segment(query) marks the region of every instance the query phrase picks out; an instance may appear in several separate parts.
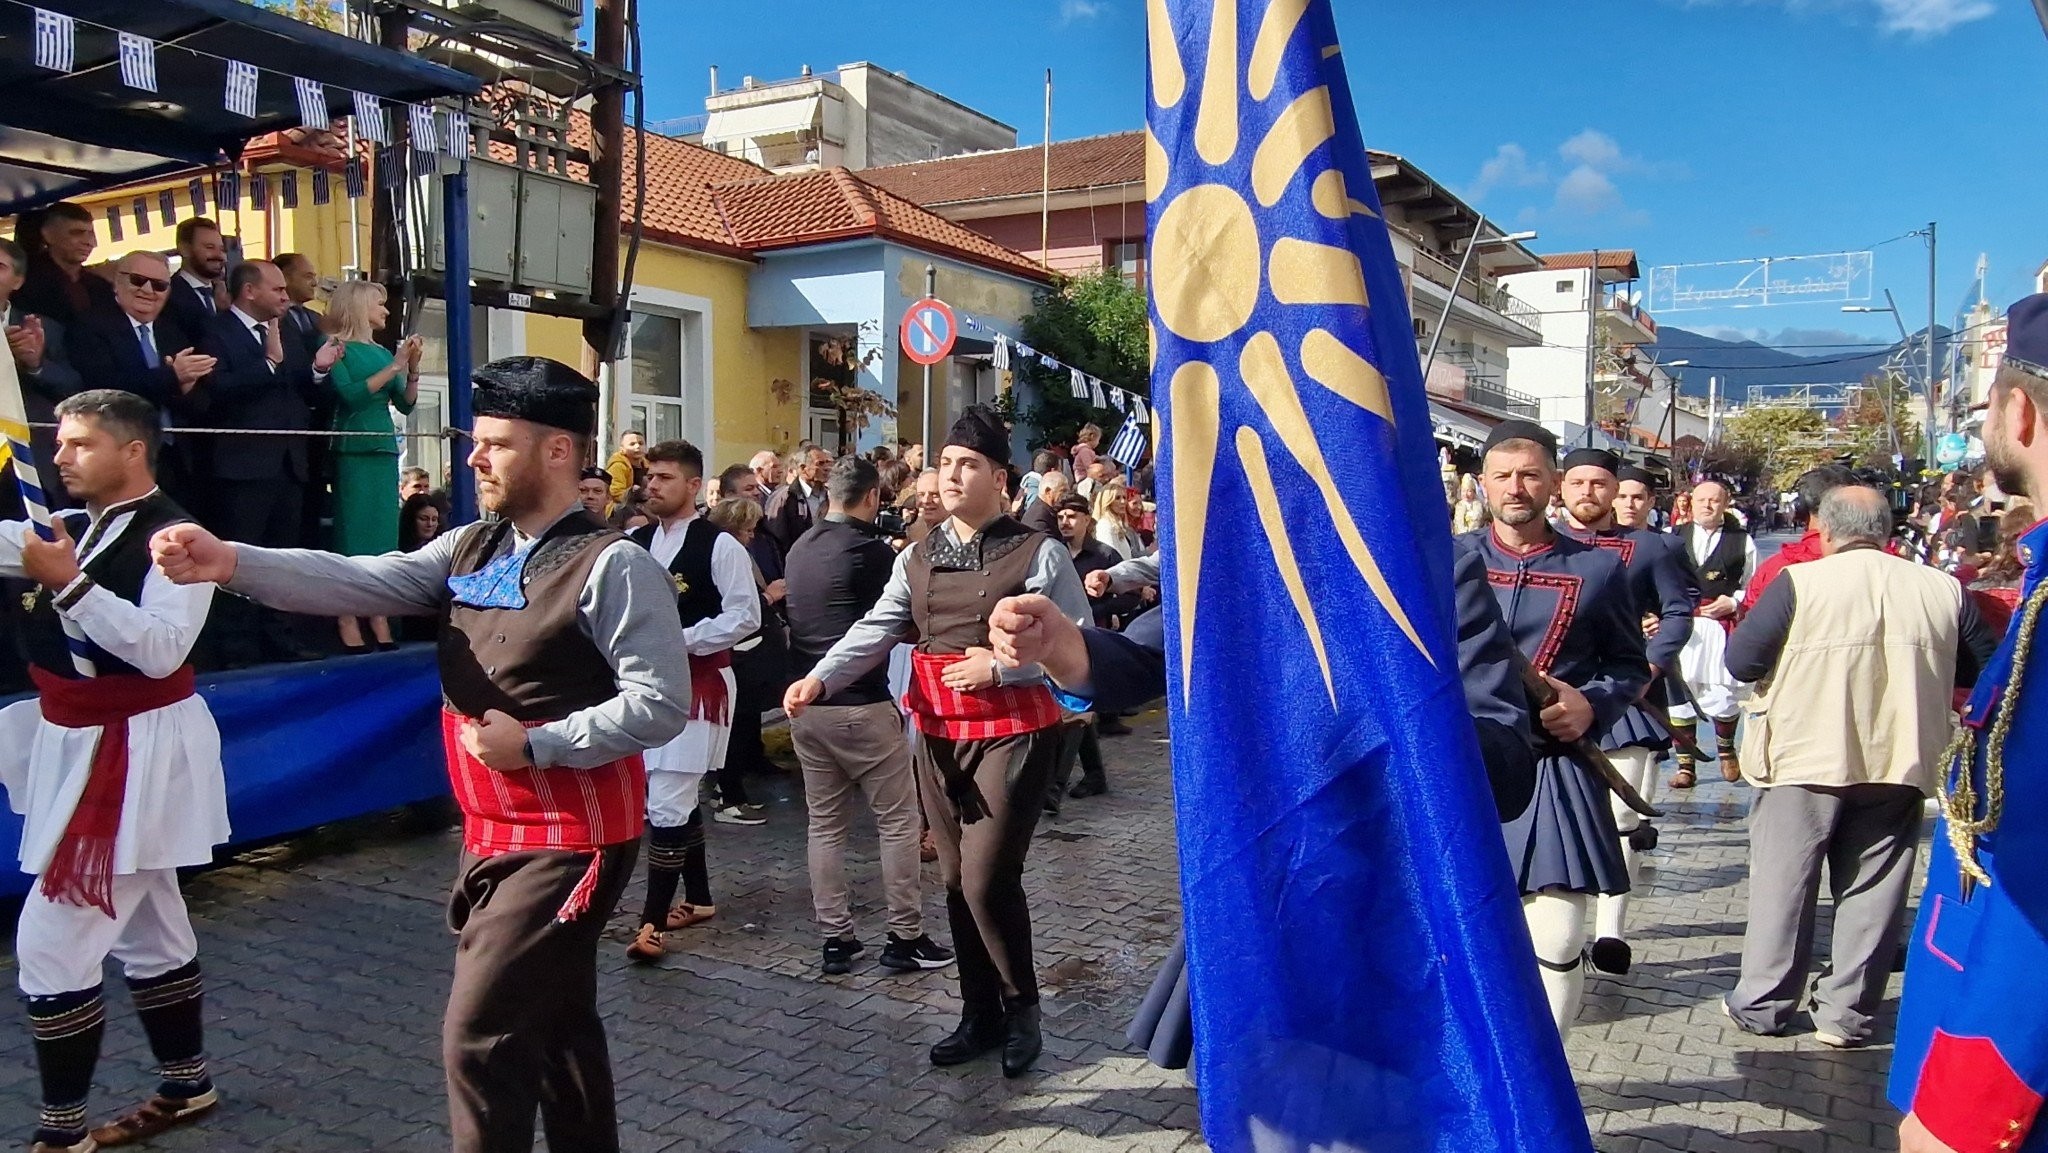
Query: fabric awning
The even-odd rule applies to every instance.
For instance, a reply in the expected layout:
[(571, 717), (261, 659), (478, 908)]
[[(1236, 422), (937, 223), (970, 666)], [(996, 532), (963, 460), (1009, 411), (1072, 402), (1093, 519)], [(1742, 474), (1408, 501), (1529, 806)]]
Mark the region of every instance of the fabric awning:
[(779, 101), (731, 109), (716, 110), (709, 113), (703, 136), (708, 140), (755, 139), (794, 135), (819, 127), (820, 97), (810, 96), (796, 101)]
[(1435, 438), (1453, 446), (1476, 450), (1484, 444), (1489, 431), (1487, 427), (1474, 418), (1465, 415), (1432, 400), (1429, 405), (1432, 424)]
[[(20, 3), (0, 4), (0, 214), (8, 214), (75, 195), (238, 156), (247, 140), (302, 123), (293, 77), (321, 82), (330, 114), (347, 115), (358, 90), (391, 103), (422, 103), (441, 97), (475, 94), (477, 79), (412, 55), (369, 44), (236, 0), (36, 0), (36, 7), (74, 17), (76, 28), (74, 71), (61, 74), (35, 65), (35, 7)], [(155, 44), (156, 93), (123, 84), (117, 32), (144, 36)], [(225, 107), (227, 61), (241, 61), (260, 68), (253, 119)]]

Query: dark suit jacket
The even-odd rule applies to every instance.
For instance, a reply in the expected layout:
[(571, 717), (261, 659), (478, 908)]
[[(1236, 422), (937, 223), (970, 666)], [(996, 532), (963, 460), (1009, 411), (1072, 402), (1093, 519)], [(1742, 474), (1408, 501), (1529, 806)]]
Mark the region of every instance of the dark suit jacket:
[[(189, 348), (197, 348), (203, 341), (216, 312), (208, 307), (201, 295), (201, 291), (193, 286), (180, 274), (173, 274), (162, 318), (178, 335), (175, 340), (161, 345), (167, 355)], [(160, 341), (168, 335), (160, 333)]]
[[(218, 427), (256, 429), (310, 429), (314, 409), (328, 400), (332, 385), (315, 379), (310, 350), (287, 333), (280, 342), (284, 361), (273, 370), (258, 339), (231, 309), (213, 317), (200, 350), (219, 359), (214, 371), (203, 383), (209, 420)], [(226, 481), (290, 480), (303, 483), (312, 479), (308, 464), (308, 437), (223, 436), (214, 443), (210, 472), (214, 479)]]
[(186, 424), (201, 406), (200, 385), (189, 394), (181, 391), (168, 358), (189, 345), (174, 324), (161, 317), (151, 326), (161, 363), (155, 369), (148, 368), (133, 321), (117, 308), (112, 314), (94, 315), (73, 326), (68, 333), (70, 357), (79, 374), (97, 388), (115, 388), (141, 395)]
[[(26, 418), (32, 424), (54, 422), (55, 404), (85, 389), (81, 376), (69, 360), (66, 330), (56, 321), (46, 317), (42, 320), (45, 336), (45, 351), (39, 368), (34, 373), (17, 363)], [(73, 507), (57, 478), (54, 465), (55, 435), (51, 429), (31, 428), (30, 437), (38, 473), (52, 509)], [(10, 473), (0, 477), (5, 510), (10, 516), (18, 511), (18, 493)], [(7, 327), (23, 323), (23, 309), (10, 305), (3, 320)]]
[(760, 531), (773, 540), (784, 557), (799, 538), (809, 531), (816, 519), (800, 482), (793, 481), (775, 490), (766, 503)]
[[(75, 325), (80, 318), (66, 291), (66, 275), (45, 256), (36, 256), (28, 261), (23, 288), (15, 294), (13, 303), (22, 310), (52, 319), (67, 327)], [(88, 313), (117, 312), (118, 308), (111, 282), (88, 270), (82, 273), (80, 279), (88, 299)]]
[(1042, 499), (1034, 497), (1017, 519), (1028, 528), (1058, 539), (1060, 535), (1057, 520), (1057, 511)]

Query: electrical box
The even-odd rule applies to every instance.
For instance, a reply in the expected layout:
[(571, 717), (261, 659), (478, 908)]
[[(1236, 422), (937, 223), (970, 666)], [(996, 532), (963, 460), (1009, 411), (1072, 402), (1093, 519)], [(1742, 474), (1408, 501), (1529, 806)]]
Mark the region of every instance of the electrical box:
[[(544, 290), (581, 298), (590, 295), (597, 190), (591, 185), (475, 157), (469, 159), (470, 241), (471, 280), (521, 289)], [(435, 271), (445, 271), (446, 255), (440, 196), (431, 195), (429, 260)]]

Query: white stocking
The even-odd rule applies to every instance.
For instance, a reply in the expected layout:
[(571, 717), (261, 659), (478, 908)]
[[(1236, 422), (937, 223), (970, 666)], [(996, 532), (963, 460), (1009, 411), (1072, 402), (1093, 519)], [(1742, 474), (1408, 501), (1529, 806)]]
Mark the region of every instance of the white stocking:
[(1539, 973), (1561, 1038), (1567, 1036), (1580, 1007), (1585, 977), (1582, 953), (1586, 942), (1586, 914), (1589, 902), (1587, 894), (1552, 889), (1523, 896), (1523, 907), (1539, 967)]
[[(1611, 796), (1612, 809), (1621, 839), (1621, 848), (1631, 889), (1631, 894), (1598, 895), (1595, 905), (1596, 920), (1595, 939), (1625, 939), (1625, 928), (1629, 899), (1640, 880), (1639, 851), (1630, 835), (1644, 824), (1644, 819), (1616, 796)], [(1650, 749), (1631, 747), (1608, 752), (1609, 759), (1624, 778), (1632, 784), (1647, 802), (1653, 799), (1657, 753)]]

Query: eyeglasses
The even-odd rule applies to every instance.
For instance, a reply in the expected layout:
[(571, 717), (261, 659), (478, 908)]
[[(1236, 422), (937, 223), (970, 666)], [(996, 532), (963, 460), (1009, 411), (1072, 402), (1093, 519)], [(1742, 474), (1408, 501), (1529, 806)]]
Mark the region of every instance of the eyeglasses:
[(166, 279), (161, 279), (133, 273), (126, 273), (125, 278), (131, 287), (138, 290), (145, 289), (160, 293), (168, 291), (171, 283)]

